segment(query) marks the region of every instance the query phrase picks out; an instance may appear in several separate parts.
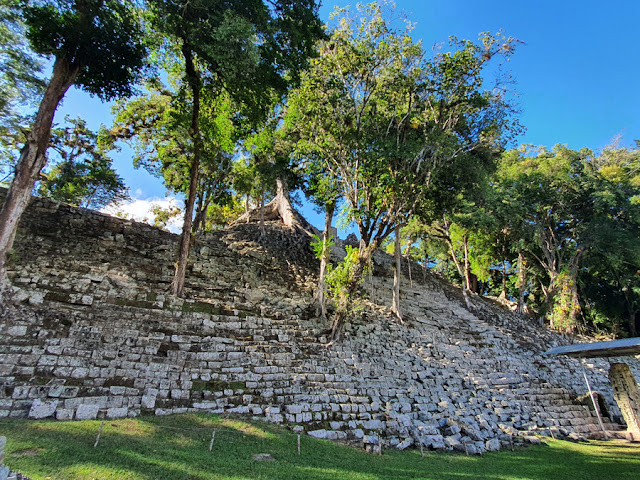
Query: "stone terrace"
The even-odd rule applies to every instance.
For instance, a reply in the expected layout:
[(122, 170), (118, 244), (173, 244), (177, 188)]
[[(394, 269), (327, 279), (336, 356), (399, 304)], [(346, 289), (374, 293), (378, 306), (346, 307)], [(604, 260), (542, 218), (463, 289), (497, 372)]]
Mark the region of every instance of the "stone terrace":
[[(266, 237), (260, 241), (256, 225), (241, 225), (201, 237), (194, 246), (184, 300), (166, 295), (172, 276), (177, 237), (152, 227), (41, 199), (34, 199), (21, 225), (10, 272), (18, 307), (5, 313), (0, 332), (0, 417), (113, 418), (147, 413), (166, 414), (193, 411), (245, 414), (300, 428), (317, 437), (363, 442), (371, 448), (390, 447), (405, 448), (419, 442), (432, 448), (479, 452), (511, 444), (535, 433), (576, 436), (599, 431), (593, 408), (576, 398), (586, 393), (580, 364), (574, 359), (541, 357), (541, 351), (572, 340), (543, 330), (530, 321), (483, 299), (474, 299), (477, 316), (465, 310), (456, 289), (431, 275), (414, 274), (413, 286), (403, 283), (403, 309), (409, 317), (402, 325), (389, 312), (391, 288), (390, 258), (377, 254), (376, 275), (364, 285), (370, 296), (363, 314), (347, 324), (343, 341), (329, 348), (322, 343), (321, 332), (326, 326), (316, 319), (311, 304), (317, 266), (306, 236), (269, 223)], [(591, 385), (603, 394), (610, 417), (620, 417), (608, 386), (606, 360), (587, 364)], [(638, 361), (627, 359), (638, 378)]]

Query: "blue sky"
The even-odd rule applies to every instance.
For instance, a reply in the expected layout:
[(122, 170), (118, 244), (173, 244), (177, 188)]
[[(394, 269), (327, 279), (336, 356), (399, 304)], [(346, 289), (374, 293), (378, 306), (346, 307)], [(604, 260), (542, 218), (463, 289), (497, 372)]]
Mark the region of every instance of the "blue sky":
[[(522, 41), (507, 66), (516, 82), (514, 86), (522, 113), (519, 117), (526, 131), (516, 142), (550, 146), (560, 143), (575, 149), (587, 147), (597, 150), (607, 146), (616, 135), (622, 135), (622, 145), (629, 145), (640, 136), (640, 0), (579, 1), (573, 0), (557, 1), (437, 0), (412, 1), (400, 0), (396, 2), (398, 10), (404, 11), (415, 25), (413, 38), (422, 40), (425, 50), (430, 51), (434, 44), (446, 42), (450, 35), (475, 40), (480, 32), (495, 32), (499, 30)], [(76, 90), (71, 90), (55, 118), (61, 122), (65, 114), (83, 116), (94, 129), (101, 123), (110, 124), (110, 107)], [(125, 178), (135, 197), (142, 199), (165, 196), (160, 182), (144, 172), (133, 169), (130, 156), (125, 152), (114, 157), (116, 170)], [(326, 21), (334, 6), (344, 6), (355, 3), (346, 1), (325, 1), (320, 16)], [(302, 213), (319, 226), (323, 220), (305, 207)]]

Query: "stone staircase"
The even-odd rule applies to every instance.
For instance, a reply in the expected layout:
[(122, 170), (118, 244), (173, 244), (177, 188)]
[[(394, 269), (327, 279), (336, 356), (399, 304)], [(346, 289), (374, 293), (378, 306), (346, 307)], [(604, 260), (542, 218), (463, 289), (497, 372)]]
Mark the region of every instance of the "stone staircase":
[[(314, 315), (311, 305), (315, 264), (305, 240), (270, 223), (266, 238), (259, 239), (255, 225), (243, 225), (200, 238), (193, 249), (184, 301), (165, 294), (172, 279), (176, 237), (151, 227), (38, 199), (34, 201), (20, 229), (12, 278), (18, 306), (0, 326), (0, 397), (0, 417), (111, 418), (149, 413), (162, 414), (196, 411), (248, 414), (308, 431), (315, 436), (403, 448), (420, 443), (432, 448), (456, 449), (470, 453), (499, 448), (535, 433), (560, 436), (587, 434), (600, 429), (592, 410), (576, 400), (584, 391), (579, 363), (570, 359), (540, 357), (541, 352), (564, 339), (481, 299), (474, 299), (476, 315), (464, 309), (457, 290), (431, 275), (410, 287), (403, 279), (402, 308), (407, 320), (403, 325), (389, 313), (391, 286), (388, 257), (379, 257), (378, 273), (363, 285), (370, 295), (362, 314), (345, 325), (344, 341), (328, 348), (319, 340), (324, 326)], [(588, 366), (592, 383), (603, 395), (615, 417), (617, 411), (608, 393), (604, 362)]]

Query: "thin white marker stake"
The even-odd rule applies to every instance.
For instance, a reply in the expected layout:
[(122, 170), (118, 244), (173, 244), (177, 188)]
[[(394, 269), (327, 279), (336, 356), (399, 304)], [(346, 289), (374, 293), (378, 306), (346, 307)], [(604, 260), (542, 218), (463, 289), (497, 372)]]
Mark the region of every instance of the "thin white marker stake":
[(214, 443), (216, 431), (216, 429), (214, 429), (212, 435), (209, 447), (209, 452), (211, 452)]
[(103, 427), (104, 425), (104, 421), (102, 421), (100, 425), (96, 440), (95, 445), (94, 443), (94, 447), (95, 449), (98, 445)]

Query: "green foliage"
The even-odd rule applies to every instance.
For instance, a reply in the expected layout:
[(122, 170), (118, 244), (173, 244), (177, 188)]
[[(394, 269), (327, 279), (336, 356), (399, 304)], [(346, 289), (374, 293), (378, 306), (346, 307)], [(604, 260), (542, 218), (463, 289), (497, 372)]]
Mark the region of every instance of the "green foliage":
[(67, 126), (54, 128), (51, 139), (51, 146), (48, 151), (50, 168), (43, 176), (38, 190), (38, 194), (74, 205), (89, 208), (98, 209), (112, 203), (128, 199), (128, 190), (123, 179), (113, 170), (112, 161), (97, 144), (98, 136), (87, 127), (85, 121), (79, 118), (73, 119), (66, 117)]
[(70, 0), (42, 0), (26, 2), (23, 11), (25, 22), (28, 26), (27, 35), (34, 52), (45, 55), (51, 55), (66, 62), (72, 69), (80, 69), (75, 84), (87, 92), (104, 100), (110, 100), (131, 95), (135, 84), (142, 77), (147, 51), (142, 41), (142, 28), (136, 15), (133, 2), (113, 0), (85, 0), (81, 2)]
[(311, 246), (317, 259), (327, 258), (332, 248), (335, 244), (334, 238), (330, 236), (326, 241), (325, 241), (317, 235), (315, 233), (313, 236), (314, 241), (311, 242)]
[(0, 175), (4, 172), (8, 173), (17, 161), (19, 151), (24, 141), (24, 132), (28, 130), (30, 119), (26, 113), (34, 108), (39, 95), (44, 91), (45, 83), (41, 77), (43, 65), (41, 59), (30, 50), (26, 36), (26, 27), (21, 14), (24, 1), (18, 0), (0, 0)]
[[(115, 119), (111, 129), (102, 133), (103, 142), (108, 143), (119, 139), (134, 147), (135, 155), (133, 160), (136, 167), (143, 167), (153, 174), (162, 177), (167, 188), (175, 192), (186, 193), (189, 185), (189, 175), (190, 159), (193, 152), (193, 144), (190, 134), (191, 119), (185, 105), (191, 96), (181, 81), (173, 80), (179, 87), (178, 92), (174, 92), (157, 80), (147, 83), (148, 91), (145, 95), (117, 102), (114, 107)], [(201, 175), (210, 183), (220, 184), (216, 189), (223, 192), (226, 188), (225, 179), (232, 165), (225, 155), (232, 153), (238, 133), (232, 119), (236, 112), (235, 106), (227, 96), (208, 91), (202, 93), (201, 106), (200, 128), (203, 133)]]
[(250, 186), (247, 190), (246, 179), (242, 193), (254, 193), (254, 197), (259, 192), (273, 193), (277, 178), (284, 180), (291, 191), (295, 191), (302, 183), (302, 174), (295, 162), (295, 158), (291, 154), (294, 148), (286, 133), (281, 127), (281, 105), (277, 104), (272, 106), (269, 117), (255, 132), (244, 139), (243, 144), (246, 155), (244, 159), (246, 165), (245, 180), (246, 174), (250, 172), (253, 177), (250, 181)]
[(205, 230), (213, 230), (225, 227), (240, 217), (244, 211), (244, 207), (240, 197), (236, 195), (228, 195), (209, 205), (207, 210)]
[(179, 217), (182, 212), (180, 208), (174, 205), (170, 205), (165, 208), (159, 205), (153, 205), (151, 208), (151, 212), (154, 216), (154, 225), (162, 229), (166, 229), (168, 224), (173, 220)]
[(45, 83), (39, 76), (42, 70), (42, 61), (29, 49), (26, 37), (26, 28), (21, 13), (25, 3), (21, 0), (0, 0), (0, 116), (4, 119), (11, 115), (17, 115), (16, 107), (20, 106), (31, 105), (44, 89)]
[(479, 43), (452, 41), (452, 51), (438, 54), (431, 60), (426, 59), (422, 45), (411, 40), (410, 25), (398, 29), (378, 3), (358, 7), (358, 15), (352, 18), (347, 9), (335, 10), (336, 25), (330, 39), (320, 44), (320, 57), (313, 60), (310, 70), (303, 75), (301, 86), (289, 96), (285, 126), (299, 138), (297, 151), (313, 168), (310, 174), (322, 176), (315, 194), (325, 195), (323, 189), (338, 189), (366, 245), (378, 246), (393, 231), (396, 224), (404, 224), (415, 212), (427, 217), (445, 208), (460, 192), (473, 187), (481, 170), (492, 163), (494, 154), (517, 128), (505, 97), (482, 87), (482, 71), (491, 58), (511, 55), (516, 40), (483, 34)]
[[(362, 309), (362, 305), (358, 301), (359, 296), (357, 290), (351, 286), (354, 282), (354, 271), (359, 261), (359, 253), (358, 249), (348, 245), (345, 247), (346, 255), (342, 261), (335, 267), (331, 264), (327, 264), (327, 271), (325, 277), (325, 281), (329, 288), (330, 294), (338, 310), (345, 312), (346, 317), (356, 314)], [(360, 275), (356, 280), (356, 285), (360, 285), (370, 269), (368, 264)]]
[(151, 0), (147, 3), (150, 24), (153, 30), (164, 33), (170, 43), (175, 39), (181, 39), (182, 48), (190, 49), (207, 72), (205, 80), (224, 87), (234, 102), (245, 107), (248, 119), (256, 120), (264, 117), (276, 98), (285, 92), (291, 80), (295, 80), (314, 51), (315, 41), (324, 34), (318, 15), (318, 5), (315, 0), (277, 0), (273, 2), (246, 0), (231, 2), (211, 2), (207, 0), (198, 0), (186, 2), (182, 0)]
[(554, 296), (550, 311), (547, 316), (550, 322), (551, 327), (561, 331), (573, 333), (581, 326), (575, 323), (580, 314), (580, 305), (578, 301), (575, 282), (576, 282), (575, 276), (564, 269), (557, 277), (551, 286), (552, 291), (556, 292)]

